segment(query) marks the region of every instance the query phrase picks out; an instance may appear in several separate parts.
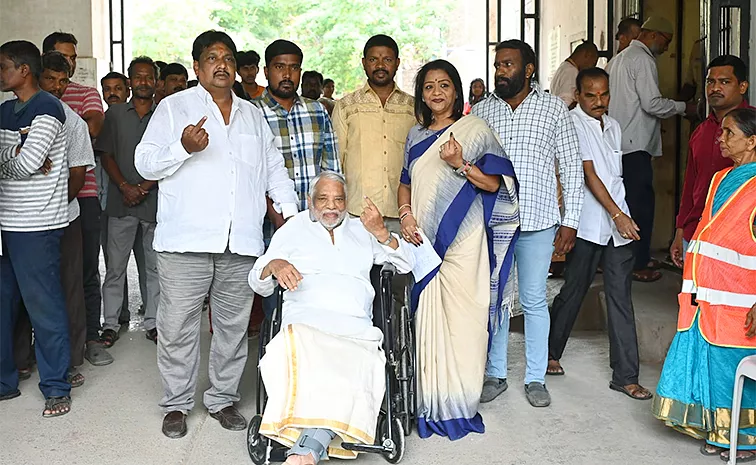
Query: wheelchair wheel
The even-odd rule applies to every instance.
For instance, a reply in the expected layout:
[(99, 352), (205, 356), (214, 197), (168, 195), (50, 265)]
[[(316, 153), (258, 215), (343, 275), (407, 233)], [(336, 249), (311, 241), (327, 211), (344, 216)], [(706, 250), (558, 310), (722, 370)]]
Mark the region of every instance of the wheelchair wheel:
[(267, 455), (269, 439), (260, 435), (259, 431), (262, 421), (262, 415), (255, 415), (250, 422), (247, 433), (247, 447), (249, 455), (255, 465), (263, 465), (267, 463), (268, 459)]
[(394, 464), (399, 463), (403, 458), (405, 451), (405, 436), (402, 421), (398, 418), (394, 417), (390, 425), (387, 424), (385, 416), (382, 416), (378, 428), (380, 443), (387, 446), (388, 436), (388, 428), (391, 427), (392, 442), (393, 450), (390, 452), (384, 452), (382, 455), (387, 462)]

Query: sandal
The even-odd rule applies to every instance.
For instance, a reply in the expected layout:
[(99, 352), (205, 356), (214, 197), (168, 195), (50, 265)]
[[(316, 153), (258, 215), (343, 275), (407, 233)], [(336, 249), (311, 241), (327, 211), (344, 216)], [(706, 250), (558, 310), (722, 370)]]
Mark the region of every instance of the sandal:
[(120, 338), (119, 334), (115, 331), (111, 329), (107, 329), (102, 332), (100, 337), (100, 341), (104, 347), (109, 348), (113, 346), (115, 342)]
[(657, 281), (662, 278), (662, 273), (658, 271), (650, 269), (643, 269), (645, 270), (635, 271), (632, 274), (634, 281), (640, 282), (649, 283)]
[[(756, 461), (756, 451), (752, 450), (737, 450), (736, 461), (738, 464)], [(729, 462), (730, 457), (730, 453), (729, 449), (725, 449), (720, 455), (721, 461)], [(740, 455), (742, 454), (748, 454), (746, 455)]]
[(8, 400), (13, 399), (20, 396), (21, 394), (20, 390), (16, 389), (17, 390), (4, 394), (0, 394), (0, 401)]
[(68, 378), (67, 379), (72, 388), (77, 388), (84, 384), (85, 379), (83, 375), (75, 370), (71, 370), (68, 374)]
[[(632, 384), (627, 386), (623, 386), (610, 382), (609, 388), (615, 391), (620, 392), (635, 400), (648, 400), (652, 398), (653, 394), (645, 388), (637, 384)], [(628, 388), (630, 386), (635, 386), (636, 388), (632, 390)]]
[(658, 260), (651, 258), (647, 265), (647, 268), (651, 270), (657, 270), (661, 268), (663, 264)]
[[(562, 376), (566, 373), (565, 372), (563, 368), (559, 363), (558, 361), (554, 360), (549, 360), (549, 365), (547, 366), (546, 375), (553, 376)], [(556, 366), (552, 366), (552, 362), (556, 362)]]
[(700, 448), (699, 451), (702, 455), (707, 456), (713, 456), (720, 455), (725, 449), (717, 446), (711, 445), (705, 442), (704, 442)]
[[(70, 396), (54, 396), (46, 399), (45, 404), (45, 409), (42, 414), (44, 418), (50, 418), (64, 415), (70, 412), (71, 406), (71, 400)], [(49, 411), (51, 413), (45, 413)]]

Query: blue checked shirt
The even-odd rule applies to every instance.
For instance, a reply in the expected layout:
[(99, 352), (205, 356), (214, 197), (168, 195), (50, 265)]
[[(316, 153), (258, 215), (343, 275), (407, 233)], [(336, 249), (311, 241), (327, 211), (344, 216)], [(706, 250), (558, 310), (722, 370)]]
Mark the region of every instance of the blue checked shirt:
[[(539, 231), (558, 224), (578, 230), (583, 200), (583, 178), (582, 161), (577, 133), (567, 107), (559, 97), (544, 92), (537, 83), (532, 83), (532, 90), (523, 102), (513, 111), (509, 104), (495, 94), (473, 107), (472, 114), (484, 119), (495, 133), (500, 137), (503, 148), (513, 163), (520, 186), (519, 199), (522, 231)], [(558, 204), (555, 162), (558, 162), (560, 181), (562, 186), (565, 211), (562, 219)]]
[(272, 98), (266, 88), (260, 97), (250, 102), (262, 110), (275, 138), (275, 144), (283, 155), (290, 177), (294, 182), (300, 205), (300, 210), (307, 210), (307, 197), (311, 180), (325, 170), (342, 173), (337, 148), (337, 141), (329, 115), (321, 103), (299, 96), (295, 100), (294, 106), (288, 111)]

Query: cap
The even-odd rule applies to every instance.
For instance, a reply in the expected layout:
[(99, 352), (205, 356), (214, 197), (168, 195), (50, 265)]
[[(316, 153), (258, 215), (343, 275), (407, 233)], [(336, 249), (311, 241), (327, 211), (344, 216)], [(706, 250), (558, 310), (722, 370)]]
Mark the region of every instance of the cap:
[(674, 33), (674, 27), (670, 21), (662, 17), (649, 17), (643, 24), (641, 28), (645, 30), (654, 31), (666, 34), (673, 35)]

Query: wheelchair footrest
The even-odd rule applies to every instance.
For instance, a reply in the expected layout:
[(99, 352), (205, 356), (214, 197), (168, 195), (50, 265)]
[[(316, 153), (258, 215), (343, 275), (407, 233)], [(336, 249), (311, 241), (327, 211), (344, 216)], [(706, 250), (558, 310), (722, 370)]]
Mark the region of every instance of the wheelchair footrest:
[(380, 445), (357, 444), (355, 443), (342, 443), (342, 448), (353, 451), (365, 453), (389, 453), (393, 452), (393, 448)]

